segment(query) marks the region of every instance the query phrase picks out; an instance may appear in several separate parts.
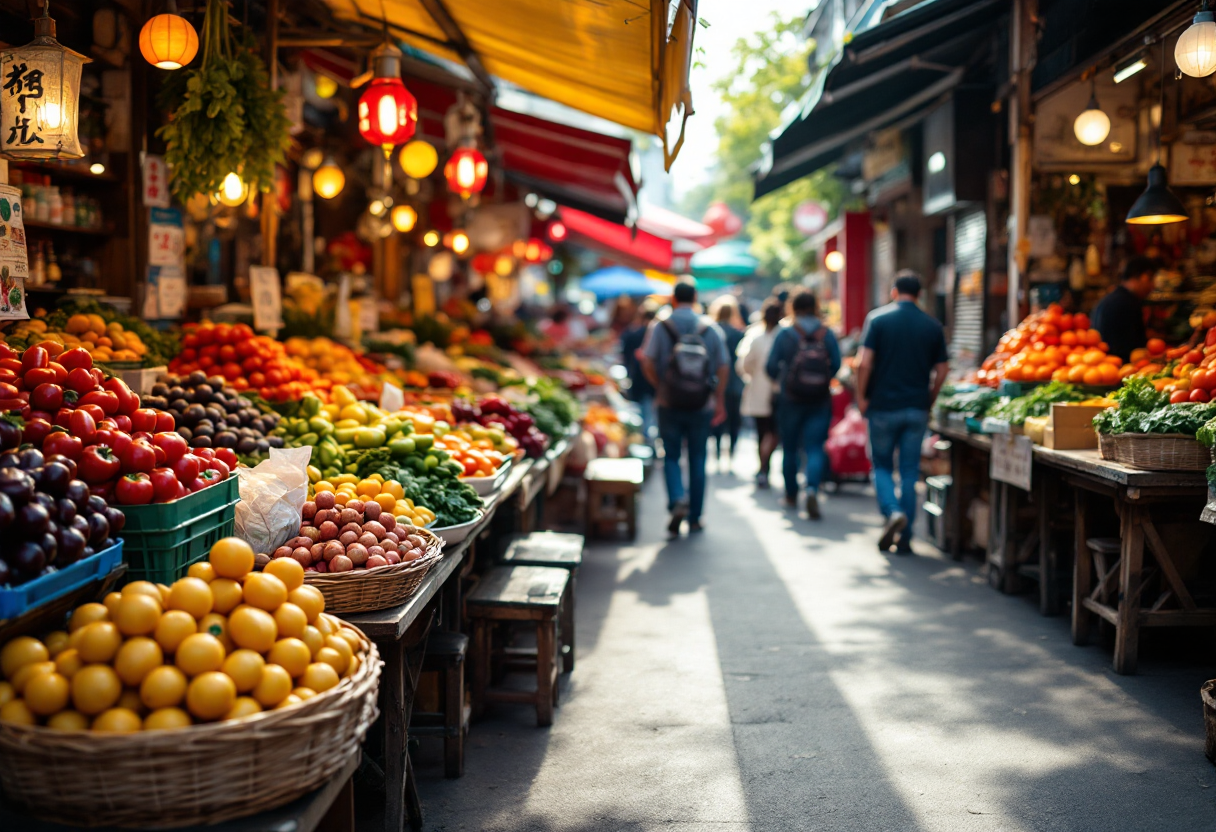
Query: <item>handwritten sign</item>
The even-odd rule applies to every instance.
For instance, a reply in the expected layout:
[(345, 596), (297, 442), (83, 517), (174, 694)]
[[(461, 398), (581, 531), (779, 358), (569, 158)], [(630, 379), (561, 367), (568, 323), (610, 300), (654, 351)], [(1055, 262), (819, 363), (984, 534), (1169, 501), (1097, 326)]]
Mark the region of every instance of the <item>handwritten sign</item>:
[(168, 169), (164, 158), (158, 155), (150, 154), (144, 154), (142, 169), (143, 189), (143, 202), (146, 207), (170, 208), (170, 195), (168, 185)]
[(153, 208), (150, 213), (148, 262), (149, 266), (169, 266), (184, 267), (185, 240), (181, 213), (177, 209)]
[(20, 189), (0, 184), (0, 320), (25, 319), (29, 317), (25, 302), (25, 281), (28, 276), (28, 260)]
[(159, 268), (156, 280), (157, 289), (158, 313), (161, 319), (174, 319), (182, 317), (186, 307), (188, 290), (186, 276), (184, 270), (178, 266), (164, 266)]
[(277, 330), (283, 326), (282, 315), (281, 290), (279, 274), (277, 268), (262, 266), (250, 266), (250, 291), (254, 314), (254, 328), (258, 330)]
[(990, 460), (990, 478), (1013, 485), (1026, 491), (1030, 491), (1033, 454), (1033, 446), (1031, 440), (1024, 435), (994, 434), (992, 438), (992, 450)]

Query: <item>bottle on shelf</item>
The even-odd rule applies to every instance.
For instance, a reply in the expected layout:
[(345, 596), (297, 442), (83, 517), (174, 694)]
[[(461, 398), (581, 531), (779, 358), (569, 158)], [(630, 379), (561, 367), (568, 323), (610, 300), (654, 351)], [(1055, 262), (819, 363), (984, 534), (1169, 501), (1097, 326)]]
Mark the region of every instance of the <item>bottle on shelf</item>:
[(30, 264), (29, 274), (30, 276), (30, 285), (37, 287), (46, 284), (46, 263), (43, 251), (43, 246), (41, 241), (35, 244), (34, 254)]
[(47, 252), (45, 270), (46, 281), (52, 285), (58, 285), (62, 278), (62, 271), (56, 259), (53, 243), (48, 241), (47, 246)]
[(64, 225), (63, 202), (59, 187), (53, 185), (48, 188), (49, 192), (48, 201), (48, 221), (53, 225)]
[(75, 203), (76, 198), (71, 188), (65, 188), (61, 190), (62, 206), (62, 221), (64, 225), (73, 226), (78, 226)]

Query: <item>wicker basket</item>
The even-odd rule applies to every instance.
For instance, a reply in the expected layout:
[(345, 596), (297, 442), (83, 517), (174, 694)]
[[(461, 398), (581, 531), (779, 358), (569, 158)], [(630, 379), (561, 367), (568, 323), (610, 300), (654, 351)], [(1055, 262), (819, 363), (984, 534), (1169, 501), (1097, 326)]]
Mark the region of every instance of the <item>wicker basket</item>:
[(1211, 452), (1191, 436), (1184, 434), (1142, 434), (1126, 433), (1107, 437), (1112, 444), (1113, 456), (1103, 452), (1103, 457), (1133, 468), (1157, 471), (1204, 471), (1211, 463)]
[(1116, 439), (1115, 435), (1102, 433), (1098, 433), (1098, 447), (1100, 459), (1114, 461), (1116, 457)]
[(1209, 680), (1202, 685), (1201, 690), (1205, 728), (1205, 755), (1211, 762), (1216, 763), (1216, 694), (1216, 680)]
[(305, 572), (305, 582), (321, 591), (325, 598), (325, 611), (336, 614), (368, 612), (386, 609), (402, 604), (416, 591), (431, 567), (441, 559), (444, 540), (426, 529), (417, 528), (412, 532), (427, 540), (424, 556), (415, 560), (368, 570), (357, 570), (341, 573)]
[(86, 826), (174, 827), (217, 823), (262, 812), (284, 805), (323, 785), (353, 755), (359, 753), (362, 739), (377, 716), (376, 694), (381, 662), (376, 647), (354, 627), (363, 643), (363, 663), (352, 676), (331, 689), (292, 707), (268, 711), (243, 719), (174, 730), (127, 734), (96, 734), (0, 724), (0, 782), (7, 800), (36, 816), (63, 823)]

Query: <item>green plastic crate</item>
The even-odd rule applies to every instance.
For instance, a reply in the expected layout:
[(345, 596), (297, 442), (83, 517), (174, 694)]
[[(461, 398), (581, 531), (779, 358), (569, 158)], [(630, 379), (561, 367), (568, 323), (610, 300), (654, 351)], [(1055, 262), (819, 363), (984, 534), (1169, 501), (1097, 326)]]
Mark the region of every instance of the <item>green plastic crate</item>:
[[(191, 565), (206, 558), (210, 549), (217, 541), (235, 533), (235, 507), (240, 498), (236, 479), (232, 479), (172, 503), (157, 505), (125, 507), (127, 523), (123, 530), (124, 554), (128, 566), (127, 581), (146, 580), (156, 583), (168, 584), (184, 576)], [(157, 526), (175, 520), (182, 520), (174, 525)], [(132, 524), (133, 515), (138, 519)]]

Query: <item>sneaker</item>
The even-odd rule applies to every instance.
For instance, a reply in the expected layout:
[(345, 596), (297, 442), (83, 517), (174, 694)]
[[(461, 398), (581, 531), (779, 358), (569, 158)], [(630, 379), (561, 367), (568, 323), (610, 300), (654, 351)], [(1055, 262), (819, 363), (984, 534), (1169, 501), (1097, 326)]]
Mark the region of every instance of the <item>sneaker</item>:
[(910, 542), (902, 541), (895, 547), (895, 555), (910, 556), (915, 554)]
[(690, 521), (688, 527), (689, 533), (696, 533), (700, 532), (704, 530), (704, 526), (702, 522), (698, 520), (699, 521)]
[(781, 499), (780, 503), (783, 508), (790, 509), (797, 509), (797, 501), (796, 497), (791, 497), (787, 495)]
[(806, 495), (806, 510), (808, 515), (811, 520), (821, 520), (821, 515), (817, 495), (813, 492), (808, 491)]
[(768, 489), (770, 486), (768, 474), (763, 473), (757, 474), (756, 483), (756, 487), (759, 489)]
[(883, 528), (883, 531), (878, 543), (880, 550), (887, 551), (895, 544), (897, 536), (907, 525), (907, 517), (902, 511), (896, 511), (889, 516)]
[(688, 513), (689, 508), (687, 501), (682, 500), (676, 503), (671, 510), (671, 516), (668, 528), (669, 535), (678, 536), (683, 522)]

